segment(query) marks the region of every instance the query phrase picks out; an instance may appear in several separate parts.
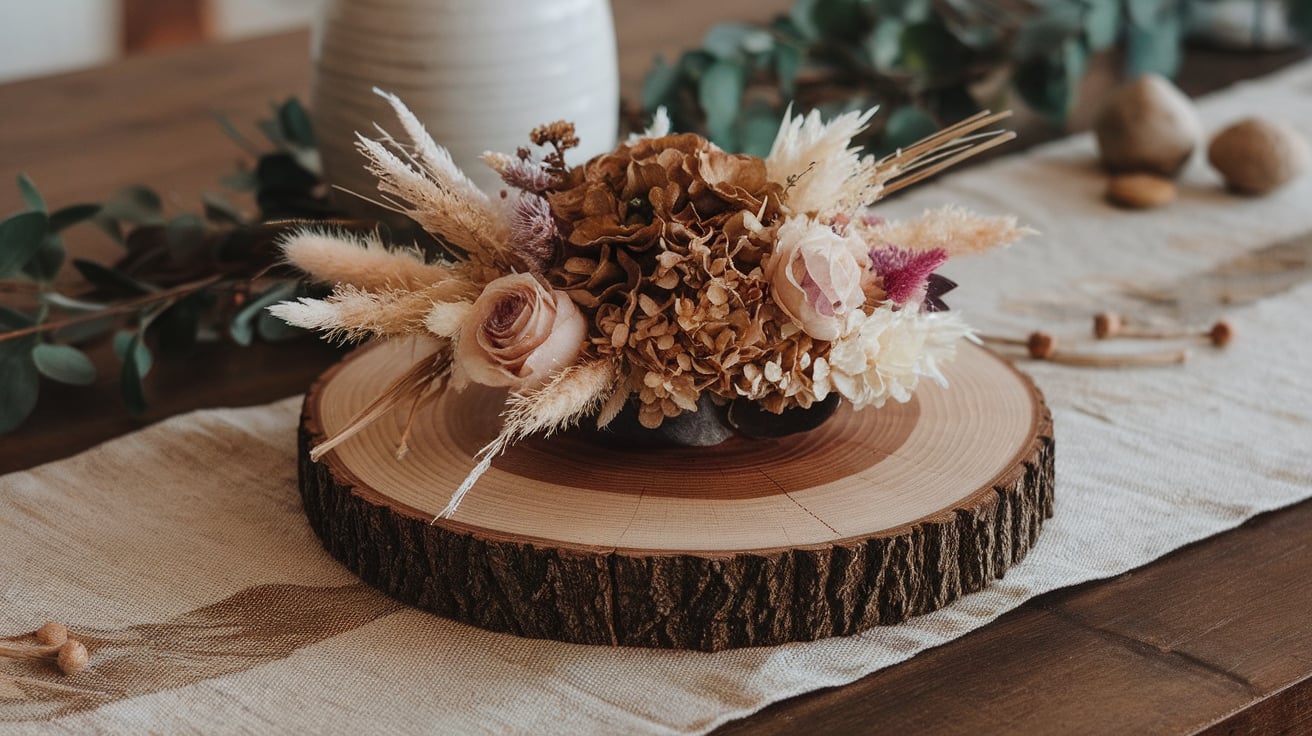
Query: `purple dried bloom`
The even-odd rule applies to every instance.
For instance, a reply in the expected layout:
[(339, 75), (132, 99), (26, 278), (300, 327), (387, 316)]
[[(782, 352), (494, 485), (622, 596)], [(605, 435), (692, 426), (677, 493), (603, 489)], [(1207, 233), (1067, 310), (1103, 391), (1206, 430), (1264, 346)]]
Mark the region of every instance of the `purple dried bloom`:
[(918, 299), (924, 295), (926, 284), (931, 274), (948, 259), (947, 252), (941, 248), (924, 251), (914, 251), (896, 246), (871, 248), (870, 255), (873, 273), (882, 279), (882, 285), (887, 296), (891, 301), (902, 304)]
[(515, 204), (510, 220), (510, 236), (512, 245), (530, 271), (536, 273), (542, 272), (554, 259), (560, 235), (546, 199), (539, 195), (525, 192), (521, 194)]
[(553, 188), (559, 184), (557, 177), (549, 171), (544, 163), (530, 159), (526, 160), (517, 159), (507, 165), (499, 171), (502, 179), (507, 185), (520, 189), (526, 192), (541, 193)]

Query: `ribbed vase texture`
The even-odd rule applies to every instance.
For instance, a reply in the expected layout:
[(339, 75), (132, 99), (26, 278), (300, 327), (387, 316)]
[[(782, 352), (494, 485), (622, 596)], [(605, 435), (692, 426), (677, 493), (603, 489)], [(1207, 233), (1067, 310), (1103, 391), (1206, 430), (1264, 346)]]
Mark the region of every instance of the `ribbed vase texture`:
[(457, 164), (487, 191), (500, 187), (499, 179), (478, 159), (485, 150), (513, 153), (535, 126), (560, 119), (574, 121), (581, 142), (570, 163), (575, 163), (614, 147), (618, 123), (618, 77), (613, 21), (607, 0), (329, 0), (315, 34), (312, 53), (316, 67), (311, 102), (326, 179), (336, 186), (371, 197), (377, 196), (374, 179), (363, 169), (364, 160), (353, 147), (356, 131), (375, 136), (375, 122), (395, 132), (400, 130), (387, 103), (372, 92), (374, 86), (398, 95), (419, 116), (438, 143), (450, 150)]

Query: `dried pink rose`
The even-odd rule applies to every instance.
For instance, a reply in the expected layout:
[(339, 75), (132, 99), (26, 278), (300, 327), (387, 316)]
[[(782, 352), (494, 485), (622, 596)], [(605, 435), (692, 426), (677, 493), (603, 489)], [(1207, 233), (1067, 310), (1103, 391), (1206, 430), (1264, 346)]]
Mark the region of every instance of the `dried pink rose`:
[(467, 379), (489, 386), (505, 386), (517, 390), (528, 390), (544, 385), (556, 372), (576, 363), (584, 345), (587, 326), (584, 317), (566, 294), (549, 288), (539, 278), (529, 274), (514, 274), (496, 279), (486, 286), (474, 304), (462, 328), (455, 354), (457, 365)]
[(831, 226), (803, 217), (791, 217), (778, 229), (776, 246), (766, 271), (774, 301), (806, 334), (817, 340), (832, 341), (841, 335), (849, 313), (862, 307), (865, 300), (862, 284), (868, 264), (867, 247), (859, 238), (839, 235)]

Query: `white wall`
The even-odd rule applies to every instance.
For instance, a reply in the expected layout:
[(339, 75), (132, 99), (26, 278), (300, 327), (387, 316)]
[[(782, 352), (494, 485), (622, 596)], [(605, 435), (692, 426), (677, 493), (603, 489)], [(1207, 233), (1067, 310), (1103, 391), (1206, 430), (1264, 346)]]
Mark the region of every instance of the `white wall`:
[(210, 0), (210, 11), (214, 34), (219, 38), (230, 39), (261, 35), (294, 28), (307, 26), (318, 11), (324, 0)]
[(53, 73), (103, 63), (116, 57), (119, 52), (118, 32), (120, 8), (117, 0), (0, 0), (0, 81)]
[[(121, 9), (119, 0), (0, 0), (0, 82), (51, 74), (106, 63), (120, 55), (119, 38)], [(308, 26), (325, 0), (208, 0), (210, 34), (219, 39), (235, 39), (266, 34)]]

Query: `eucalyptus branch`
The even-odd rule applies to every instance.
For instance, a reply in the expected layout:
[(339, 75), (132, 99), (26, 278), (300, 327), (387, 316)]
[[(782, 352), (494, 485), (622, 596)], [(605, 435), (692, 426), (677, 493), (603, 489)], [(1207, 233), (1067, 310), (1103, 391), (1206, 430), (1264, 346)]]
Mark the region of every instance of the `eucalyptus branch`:
[(101, 319), (107, 316), (132, 312), (149, 305), (162, 303), (171, 304), (181, 298), (203, 290), (223, 280), (221, 274), (208, 277), (106, 306), (105, 309), (59, 320), (49, 321), (6, 332), (0, 333), (0, 343), (36, 334), (51, 332), (71, 326)]

